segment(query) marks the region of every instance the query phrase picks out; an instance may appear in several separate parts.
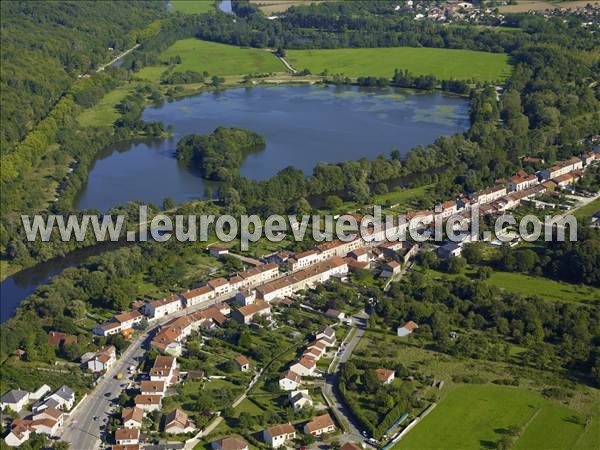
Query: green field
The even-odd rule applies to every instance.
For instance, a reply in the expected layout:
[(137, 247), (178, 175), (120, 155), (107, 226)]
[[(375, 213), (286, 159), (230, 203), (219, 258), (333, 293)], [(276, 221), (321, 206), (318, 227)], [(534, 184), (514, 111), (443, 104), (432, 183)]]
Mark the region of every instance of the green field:
[(463, 385), (452, 390), (426, 418), (411, 431), (393, 448), (422, 450), (429, 449), (458, 449), (462, 450), (488, 448), (496, 448), (496, 444), (504, 435), (508, 427), (517, 426), (521, 428), (521, 434), (517, 439), (514, 449), (551, 449), (555, 450), (576, 448), (572, 445), (586, 432), (584, 424), (585, 418), (580, 414), (562, 405), (545, 399), (539, 395), (522, 389), (491, 385)]
[(169, 10), (169, 12), (180, 12), (186, 14), (198, 14), (205, 13), (211, 11), (215, 9), (215, 0), (172, 0), (169, 2), (173, 5)]
[(592, 217), (596, 212), (600, 211), (600, 199), (595, 199), (595, 200), (582, 207), (578, 209), (574, 212), (575, 217), (579, 220)]
[(109, 92), (93, 107), (82, 112), (79, 117), (79, 123), (83, 126), (110, 126), (119, 116), (119, 114), (115, 107), (119, 103), (129, 94), (132, 92), (131, 86), (126, 85), (125, 86), (121, 86)]
[(415, 75), (434, 75), (440, 79), (474, 79), (478, 81), (492, 81), (505, 79), (510, 74), (511, 68), (506, 54), (491, 53), (466, 50), (430, 48), (397, 47), (391, 48), (325, 49), (321, 50), (290, 50), (286, 52), (286, 58), (295, 69), (300, 70), (307, 68), (314, 74), (320, 73), (327, 69), (330, 74), (342, 73), (350, 77), (363, 76), (382, 76), (391, 78), (395, 69), (407, 69)]
[(537, 296), (541, 298), (555, 301), (578, 302), (596, 302), (600, 303), (600, 289), (582, 285), (578, 285), (556, 281), (550, 279), (518, 273), (494, 271), (487, 282), (514, 293), (525, 296)]
[[(240, 75), (252, 73), (281, 72), (285, 71), (283, 64), (273, 55), (266, 50), (250, 48), (244, 48), (190, 38), (177, 41), (160, 55), (163, 60), (176, 56), (181, 56), (182, 63), (177, 65), (174, 70), (178, 72), (189, 71), (202, 72), (206, 71), (211, 75), (227, 76), (232, 75)], [(137, 76), (157, 83), (162, 72), (167, 69), (167, 66), (155, 66), (143, 69)]]

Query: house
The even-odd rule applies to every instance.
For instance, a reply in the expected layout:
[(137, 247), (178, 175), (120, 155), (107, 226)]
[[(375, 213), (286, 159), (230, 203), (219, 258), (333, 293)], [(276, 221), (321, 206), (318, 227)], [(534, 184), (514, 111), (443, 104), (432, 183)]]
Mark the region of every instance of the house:
[(144, 415), (144, 410), (136, 407), (131, 408), (123, 408), (121, 416), (124, 428), (141, 428)]
[(143, 380), (140, 385), (140, 393), (143, 395), (158, 395), (163, 396), (165, 392), (166, 388), (164, 381), (159, 381)]
[(314, 360), (317, 361), (321, 358), (322, 354), (322, 353), (319, 349), (315, 348), (311, 348), (305, 350), (301, 356), (306, 357)]
[(210, 300), (210, 299), (214, 298), (215, 293), (213, 289), (206, 284), (199, 287), (185, 292), (181, 294), (187, 307), (188, 307), (200, 304)]
[[(111, 450), (140, 450), (140, 445), (138, 444), (128, 444), (124, 445), (118, 444), (116, 444), (111, 447)], [(148, 449), (149, 449), (153, 447), (147, 446), (148, 447), (144, 447)]]
[(12, 428), (11, 430), (4, 439), (6, 444), (11, 447), (17, 447), (19, 446), (29, 439), (31, 431), (32, 431), (30, 427), (25, 425), (20, 425)]
[(114, 316), (114, 321), (120, 324), (121, 328), (121, 332), (128, 330), (141, 323), (144, 317), (140, 312), (136, 310), (131, 310), (133, 311), (124, 312), (120, 314)]
[(213, 245), (209, 247), (209, 251), (210, 255), (214, 257), (221, 258), (229, 254), (229, 249), (225, 248), (219, 246)]
[(255, 316), (271, 316), (271, 308), (269, 304), (264, 301), (258, 300), (253, 303), (246, 306), (243, 306), (236, 310), (232, 313), (232, 317), (237, 321), (242, 324), (250, 324)]
[(538, 184), (538, 180), (537, 176), (528, 174), (522, 172), (510, 178), (507, 185), (509, 191), (514, 192), (520, 191), (534, 186)]
[(249, 370), (250, 368), (250, 364), (248, 360), (245, 356), (241, 355), (239, 355), (234, 360), (238, 367), (239, 367), (240, 371), (245, 372)]
[(50, 331), (48, 337), (48, 345), (55, 347), (59, 347), (63, 346), (70, 345), (77, 343), (77, 336), (71, 335), (64, 333), (56, 331)]
[(378, 380), (383, 384), (389, 384), (394, 380), (395, 376), (395, 371), (386, 369), (384, 368), (379, 368), (375, 370), (375, 372)]
[(382, 265), (381, 270), (380, 277), (385, 278), (389, 278), (401, 272), (402, 268), (401, 264), (398, 262), (394, 260), (392, 260)]
[(121, 327), (118, 322), (110, 321), (96, 326), (91, 330), (95, 335), (102, 336), (108, 336), (117, 334), (121, 332)]
[(30, 393), (27, 391), (17, 389), (13, 389), (4, 394), (0, 399), (0, 405), (3, 410), (10, 409), (15, 412), (20, 412), (29, 400)]
[(288, 260), (291, 266), (292, 271), (297, 271), (316, 263), (322, 259), (318, 250), (312, 249), (313, 250), (308, 250), (298, 254)]
[(331, 347), (335, 346), (336, 342), (335, 330), (332, 327), (328, 326), (322, 331), (316, 334), (315, 339), (315, 340), (320, 341), (322, 341), (327, 347)]
[(316, 340), (312, 342), (307, 346), (307, 350), (314, 350), (317, 352), (318, 358), (322, 357), (326, 352), (326, 350), (327, 346), (325, 342), (321, 340)]
[(44, 384), (38, 388), (35, 392), (30, 393), (29, 398), (30, 402), (32, 400), (38, 400), (45, 396), (47, 393), (51, 391), (51, 387), (46, 384)]
[(304, 427), (305, 433), (314, 436), (320, 436), (321, 434), (328, 433), (335, 431), (335, 425), (330, 415), (328, 413), (323, 415), (315, 417), (312, 421), (307, 422)]
[(325, 316), (331, 319), (342, 321), (345, 317), (345, 313), (339, 311), (332, 308), (330, 308), (326, 311)]
[(152, 319), (158, 319), (178, 311), (183, 307), (181, 298), (178, 295), (174, 294), (173, 295), (157, 300), (147, 303), (144, 307), (144, 313)]
[(316, 368), (316, 364), (315, 360), (304, 356), (299, 359), (299, 361), (291, 366), (290, 370), (296, 373), (301, 376), (314, 376)]
[(402, 326), (397, 328), (397, 335), (401, 337), (403, 337), (407, 336), (413, 332), (414, 330), (418, 328), (418, 326), (416, 323), (412, 321), (408, 321)]
[(237, 291), (235, 298), (237, 302), (243, 306), (246, 306), (252, 304), (256, 299), (256, 290), (250, 289), (241, 289), (238, 293)]
[(306, 407), (309, 408), (313, 406), (313, 402), (308, 393), (308, 390), (297, 390), (299, 391), (294, 391), (289, 394), (289, 400), (295, 412), (297, 412)]
[(63, 424), (63, 419), (61, 414), (58, 420), (53, 419), (48, 417), (40, 418), (30, 421), (29, 426), (34, 431), (39, 434), (46, 434), (50, 436), (56, 436), (59, 434), (59, 430)]
[(452, 200), (448, 200), (436, 206), (435, 209), (436, 214), (438, 214), (444, 219), (449, 217), (457, 213), (458, 207), (456, 201)]
[(46, 419), (54, 421), (59, 423), (59, 426), (62, 425), (63, 419), (63, 412), (53, 407), (49, 407), (44, 409), (33, 414), (32, 417), (33, 421)]
[(107, 371), (116, 361), (116, 350), (114, 346), (107, 346), (99, 352), (94, 355), (87, 363), (88, 369), (94, 373), (98, 373)]
[(211, 446), (213, 450), (248, 450), (249, 447), (247, 442), (243, 439), (239, 437), (227, 437), (212, 442)]
[(297, 389), (301, 381), (301, 377), (296, 373), (290, 370), (282, 373), (279, 379), (279, 385), (282, 390), (287, 391), (292, 391)]
[(74, 391), (67, 386), (63, 385), (52, 394), (46, 398), (46, 401), (50, 400), (54, 400), (57, 405), (56, 407), (62, 409), (66, 411), (70, 410), (73, 406), (75, 401), (75, 395)]
[(162, 395), (147, 395), (137, 394), (134, 400), (135, 406), (140, 409), (147, 412), (156, 411), (160, 410), (162, 403)]
[(155, 349), (163, 353), (178, 356), (181, 354), (183, 340), (192, 333), (195, 322), (193, 316), (183, 316), (173, 319), (164, 325), (160, 327), (160, 331), (155, 335), (151, 342), (151, 348)]
[(163, 355), (159, 355), (156, 359), (153, 366), (150, 370), (150, 377), (151, 381), (163, 381), (166, 387), (173, 383), (177, 381), (176, 364), (176, 358), (173, 356)]
[(442, 246), (437, 249), (438, 256), (441, 258), (446, 259), (462, 255), (462, 247), (459, 243), (453, 242), (449, 242)]
[(118, 445), (131, 445), (139, 443), (140, 432), (140, 428), (120, 428), (115, 431), (115, 440)]
[(230, 291), (231, 287), (229, 281), (224, 278), (220, 277), (221, 278), (216, 278), (211, 280), (206, 283), (214, 292), (215, 296), (219, 296), (225, 294)]
[(575, 183), (581, 178), (581, 174), (577, 171), (573, 171), (565, 174), (559, 175), (551, 180), (556, 183), (556, 185), (560, 187), (564, 187)]
[(359, 248), (357, 249), (352, 251), (347, 255), (350, 257), (354, 259), (359, 262), (368, 262), (369, 260), (369, 256), (367, 250), (364, 248)]
[(578, 157), (573, 157), (567, 160), (562, 161), (554, 165), (547, 169), (541, 171), (540, 173), (543, 179), (552, 179), (568, 173), (574, 170), (583, 169), (583, 162)]
[(263, 440), (273, 448), (277, 448), (283, 446), (286, 441), (290, 440), (295, 439), (296, 435), (296, 431), (290, 423), (279, 425), (273, 426), (268, 428), (263, 431)]
[(166, 415), (164, 423), (164, 432), (172, 434), (190, 433), (196, 430), (194, 423), (190, 421), (187, 414), (183, 411), (179, 409), (176, 409), (170, 413)]
[(496, 185), (476, 192), (469, 195), (470, 199), (480, 204), (481, 205), (492, 202), (507, 194), (507, 188), (500, 185)]

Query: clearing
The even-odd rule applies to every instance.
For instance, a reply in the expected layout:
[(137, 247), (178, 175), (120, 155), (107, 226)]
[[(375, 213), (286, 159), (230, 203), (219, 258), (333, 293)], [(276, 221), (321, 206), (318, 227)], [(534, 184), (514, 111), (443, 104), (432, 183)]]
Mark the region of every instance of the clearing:
[(563, 1), (563, 2), (539, 0), (519, 0), (517, 4), (513, 5), (500, 6), (499, 10), (504, 13), (513, 13), (526, 12), (530, 10), (539, 11), (547, 9), (562, 8), (572, 8), (585, 7), (587, 4), (592, 3), (598, 5), (598, 2), (593, 2), (589, 0)]
[(85, 127), (94, 126), (109, 126), (113, 124), (115, 120), (119, 117), (119, 113), (116, 108), (116, 105), (120, 103), (127, 95), (133, 92), (132, 86), (128, 85), (117, 87), (117, 88), (107, 93), (97, 104), (81, 113), (79, 117), (79, 124)]
[(342, 73), (350, 77), (365, 76), (382, 76), (391, 78), (395, 69), (408, 69), (413, 75), (434, 75), (439, 79), (461, 79), (483, 81), (493, 81), (502, 80), (510, 76), (511, 68), (506, 54), (454, 49), (399, 47), (389, 48), (322, 49), (316, 50), (286, 50), (286, 58), (295, 69), (300, 70), (307, 68), (313, 73), (320, 73), (327, 69), (330, 74)]
[(516, 438), (515, 449), (571, 449), (573, 445), (585, 432), (585, 418), (580, 414), (564, 406), (522, 389), (495, 385), (461, 385), (450, 391), (434, 410), (401, 441), (393, 448), (398, 449), (435, 449), (439, 448), (464, 450), (486, 448), (496, 448), (496, 443), (506, 435), (510, 426), (518, 426), (521, 432)]
[(171, 0), (170, 2), (172, 5), (168, 12), (180, 12), (186, 14), (199, 14), (209, 12), (215, 10), (215, 2), (212, 0)]
[[(177, 41), (160, 55), (162, 59), (166, 61), (171, 57), (180, 56), (182, 60), (181, 64), (176, 65), (175, 72), (193, 71), (202, 73), (206, 71), (211, 75), (225, 76), (230, 75), (240, 75), (254, 73), (285, 72), (284, 66), (275, 56), (265, 49), (245, 48), (190, 38)], [(146, 67), (138, 73), (138, 77), (154, 82), (158, 82), (161, 74), (169, 67), (165, 66)]]

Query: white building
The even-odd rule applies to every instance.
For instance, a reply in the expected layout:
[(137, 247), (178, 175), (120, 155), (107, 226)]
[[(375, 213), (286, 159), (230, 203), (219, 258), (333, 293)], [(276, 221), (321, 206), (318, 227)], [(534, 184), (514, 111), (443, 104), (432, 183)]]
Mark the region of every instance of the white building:
[(0, 405), (3, 411), (8, 408), (15, 412), (20, 412), (29, 400), (30, 393), (27, 391), (16, 389), (18, 390), (13, 389), (4, 394), (0, 399)]
[(282, 390), (287, 391), (292, 391), (296, 390), (299, 386), (301, 381), (301, 377), (296, 373), (290, 370), (282, 373), (279, 379), (279, 385)]
[(538, 184), (538, 180), (537, 176), (524, 173), (520, 173), (510, 178), (507, 185), (510, 192), (515, 192), (530, 188)]
[(201, 304), (208, 301), (213, 298), (214, 298), (215, 294), (214, 290), (208, 285), (203, 285), (203, 286), (187, 291), (182, 294), (187, 308), (188, 307), (196, 305)]
[(115, 431), (115, 440), (118, 445), (133, 445), (139, 443), (140, 432), (140, 428), (122, 428)]
[(291, 366), (290, 369), (291, 371), (296, 373), (301, 376), (314, 376), (316, 369), (316, 364), (315, 360), (307, 357), (301, 357), (299, 361)]
[(148, 316), (153, 319), (158, 319), (178, 311), (182, 309), (183, 305), (181, 300), (179, 296), (175, 294), (168, 297), (150, 302), (145, 305), (144, 309), (144, 313)]
[(583, 161), (577, 157), (573, 157), (567, 160), (562, 161), (554, 165), (547, 169), (541, 170), (541, 176), (545, 179), (550, 179), (558, 177), (574, 170), (583, 169)]
[(87, 362), (88, 369), (95, 373), (106, 372), (115, 363), (116, 359), (116, 350), (114, 346), (108, 346), (99, 352), (92, 358)]
[(313, 406), (313, 402), (307, 390), (299, 390), (289, 393), (289, 400), (295, 412), (299, 411), (303, 408), (309, 408)]
[(277, 448), (285, 445), (286, 441), (295, 439), (296, 435), (296, 431), (290, 423), (279, 425), (273, 426), (268, 428), (263, 431), (263, 438), (265, 442), (273, 448)]

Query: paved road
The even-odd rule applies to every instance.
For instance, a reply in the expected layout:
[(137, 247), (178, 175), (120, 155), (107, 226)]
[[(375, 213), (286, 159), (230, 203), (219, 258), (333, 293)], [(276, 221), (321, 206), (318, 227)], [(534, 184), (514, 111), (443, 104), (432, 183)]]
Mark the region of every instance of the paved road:
[[(133, 365), (137, 366), (140, 359), (144, 354), (151, 338), (159, 325), (163, 324), (172, 319), (204, 309), (227, 299), (228, 294), (214, 299), (209, 302), (191, 307), (170, 315), (152, 323), (148, 329), (134, 340), (113, 366), (106, 373), (104, 377), (99, 383), (81, 403), (64, 424), (61, 438), (71, 443), (74, 449), (94, 450), (100, 448), (101, 442), (101, 428), (104, 424), (104, 418), (111, 414), (112, 401), (118, 398), (124, 386), (131, 381), (127, 374), (129, 367)], [(121, 381), (114, 378), (119, 372), (123, 373), (124, 377)], [(92, 419), (96, 416), (97, 420)]]
[(368, 318), (368, 314), (363, 312), (353, 316), (357, 325), (356, 332), (352, 337), (345, 345), (345, 349), (339, 358), (339, 362), (335, 368), (334, 372), (325, 375), (325, 382), (322, 388), (323, 392), (333, 403), (333, 407), (338, 415), (345, 419), (348, 427), (347, 432), (340, 436), (340, 442), (359, 442), (364, 439), (360, 429), (346, 405), (338, 389), (339, 377), (339, 370), (342, 365), (349, 360), (355, 348), (364, 334)]

